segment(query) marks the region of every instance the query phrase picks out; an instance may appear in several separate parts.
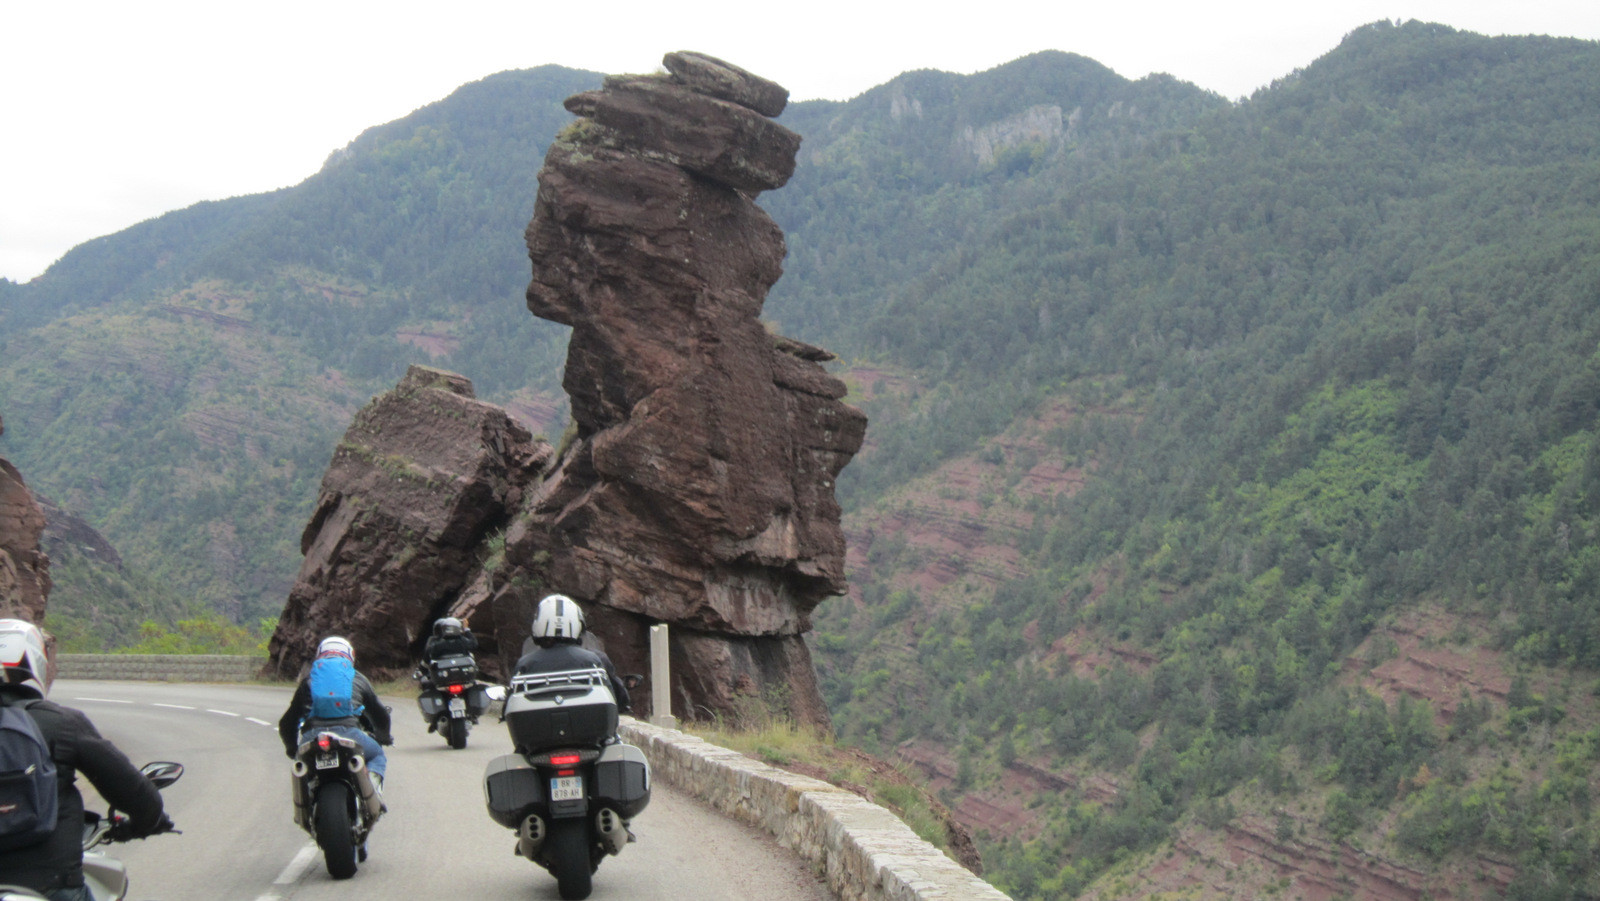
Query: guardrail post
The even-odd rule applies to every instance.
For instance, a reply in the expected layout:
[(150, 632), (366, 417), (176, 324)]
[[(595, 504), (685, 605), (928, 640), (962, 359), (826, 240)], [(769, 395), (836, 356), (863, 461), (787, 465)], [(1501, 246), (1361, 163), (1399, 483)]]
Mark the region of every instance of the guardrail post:
[(664, 624), (650, 626), (652, 705), (651, 724), (661, 728), (676, 729), (678, 719), (671, 714), (670, 695), (670, 678), (668, 626)]

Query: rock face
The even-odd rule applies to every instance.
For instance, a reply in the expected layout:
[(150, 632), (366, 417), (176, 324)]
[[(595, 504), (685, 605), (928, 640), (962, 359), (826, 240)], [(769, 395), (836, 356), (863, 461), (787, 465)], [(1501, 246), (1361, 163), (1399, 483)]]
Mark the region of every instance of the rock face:
[(338, 446), (321, 487), (316, 509), (302, 536), (303, 563), (269, 647), (269, 670), (282, 677), (294, 677), (326, 634), (349, 636), (357, 647), (357, 666), (375, 678), (397, 678), (409, 673), (431, 621), (443, 613), (484, 560), (479, 556), (492, 533), (502, 529), (523, 498), (523, 491), (552, 453), (546, 443), (537, 443), (500, 408), (474, 399), (471, 383), (461, 376), (414, 365), (393, 390), (376, 398), (360, 411)]
[(831, 354), (769, 332), (758, 319), (767, 292), (780, 275), (785, 248), (781, 231), (751, 199), (758, 191), (782, 186), (792, 173), (800, 138), (768, 118), (782, 110), (787, 91), (728, 64), (699, 54), (674, 53), (664, 59), (669, 75), (609, 77), (602, 90), (569, 97), (566, 107), (583, 118), (559, 137), (547, 154), (527, 241), (534, 273), (526, 295), (533, 314), (573, 327), (564, 380), (577, 430), (507, 536), (504, 588), (486, 591), (491, 607), (526, 607), (536, 599), (510, 586), (518, 580), (560, 590), (587, 604), (592, 629), (622, 670), (647, 673), (647, 628), (655, 622), (672, 625), (673, 712), (682, 717), (734, 710), (744, 695), (777, 700), (802, 721), (827, 722), (804, 639), (815, 604), (844, 590), (844, 544), (833, 480), (862, 444), (867, 419), (842, 401), (846, 387), (819, 366)]
[[(45, 528), (45, 514), (25, 485), (19, 472), (9, 461), (0, 457), (0, 618), (20, 618), (36, 623), (42, 622), (51, 585), (48, 556), (41, 550), (41, 537)], [(0, 435), (5, 430), (0, 420)]]
[[(784, 88), (698, 53), (673, 53), (664, 59), (670, 75), (615, 77), (566, 103), (581, 119), (557, 138), (547, 154), (527, 242), (534, 269), (526, 300), (532, 313), (572, 327), (564, 382), (575, 421), (559, 452), (531, 439), (498, 408), (472, 400), (470, 385), (459, 376), (414, 367), (398, 387), (363, 410), (339, 447), (302, 542), (306, 558), (271, 645), (273, 671), (292, 677), (323, 635), (337, 632), (357, 639), (359, 667), (378, 676), (408, 672), (433, 618), (459, 616), (481, 637), (480, 665), (502, 679), (521, 652), (538, 599), (557, 590), (584, 604), (591, 634), (623, 672), (649, 674), (648, 628), (670, 625), (673, 714), (687, 718), (739, 712), (753, 698), (807, 723), (829, 722), (804, 638), (815, 605), (845, 590), (845, 545), (833, 480), (862, 444), (867, 419), (842, 401), (847, 389), (819, 365), (833, 355), (768, 331), (758, 319), (767, 292), (783, 271), (784, 236), (751, 197), (788, 181), (800, 138), (771, 120), (787, 102)], [(649, 690), (636, 693), (634, 713), (651, 714)]]

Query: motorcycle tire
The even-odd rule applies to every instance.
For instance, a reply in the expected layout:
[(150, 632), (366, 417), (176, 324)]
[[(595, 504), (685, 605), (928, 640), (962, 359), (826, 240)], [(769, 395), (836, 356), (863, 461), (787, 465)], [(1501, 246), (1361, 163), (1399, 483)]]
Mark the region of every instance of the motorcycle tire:
[(448, 722), (446, 739), (450, 748), (455, 749), (462, 749), (467, 746), (468, 724), (466, 718), (452, 718)]
[(315, 815), (316, 842), (324, 854), (327, 871), (333, 879), (347, 879), (354, 875), (357, 869), (356, 849), (352, 825), (352, 793), (350, 787), (342, 782), (330, 781), (320, 785), (317, 793)]
[(592, 871), (588, 842), (588, 831), (586, 818), (554, 820), (549, 827), (545, 853), (551, 873), (556, 877), (561, 898), (565, 901), (579, 901), (588, 897), (592, 888)]

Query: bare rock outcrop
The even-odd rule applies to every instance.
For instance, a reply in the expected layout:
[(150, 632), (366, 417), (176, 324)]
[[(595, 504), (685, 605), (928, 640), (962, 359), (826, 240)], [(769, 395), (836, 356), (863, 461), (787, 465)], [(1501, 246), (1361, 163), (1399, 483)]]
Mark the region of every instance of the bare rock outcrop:
[(559, 137), (547, 154), (527, 241), (534, 272), (526, 295), (533, 314), (573, 327), (564, 383), (577, 429), (508, 536), (502, 588), (487, 590), (488, 608), (529, 605), (512, 583), (557, 588), (589, 604), (591, 626), (623, 669), (645, 673), (648, 625), (673, 625), (674, 713), (686, 717), (734, 710), (745, 695), (777, 700), (802, 721), (828, 722), (803, 636), (816, 603), (844, 590), (844, 544), (833, 480), (862, 444), (867, 419), (843, 401), (845, 385), (821, 369), (828, 352), (770, 333), (758, 319), (768, 290), (781, 274), (783, 233), (751, 199), (759, 191), (782, 186), (792, 173), (800, 138), (770, 119), (787, 101), (784, 89), (717, 59), (677, 52), (664, 59), (670, 75), (609, 77), (602, 90), (574, 96), (566, 106), (583, 118)]
[[(44, 513), (24, 483), (19, 471), (6, 459), (0, 457), (0, 618), (20, 618), (36, 623), (42, 622), (51, 585), (48, 556), (41, 550), (41, 539), (46, 522)], [(5, 430), (0, 421), (0, 435)]]
[(399, 677), (411, 669), (429, 624), (449, 606), (483, 561), (485, 540), (504, 526), (523, 500), (523, 492), (552, 454), (548, 444), (536, 441), (501, 408), (475, 399), (471, 383), (462, 376), (414, 365), (395, 388), (362, 408), (339, 444), (323, 481), (315, 511), (301, 538), (304, 561), (269, 646), (270, 672), (293, 678), (326, 634), (343, 634), (356, 641), (359, 667), (378, 678)]
[[(829, 722), (805, 640), (814, 606), (845, 589), (845, 545), (833, 482), (864, 441), (866, 418), (842, 401), (846, 387), (822, 368), (830, 353), (772, 333), (758, 320), (767, 292), (783, 271), (784, 235), (751, 198), (789, 179), (801, 139), (772, 120), (787, 102), (785, 89), (712, 57), (675, 52), (664, 59), (669, 75), (609, 77), (601, 90), (569, 97), (566, 107), (582, 117), (550, 146), (526, 239), (534, 270), (526, 299), (533, 314), (572, 327), (564, 382), (575, 420), (559, 451), (533, 441), (498, 408), (477, 402), (462, 377), (414, 367), (400, 386), (362, 411), (339, 447), (302, 542), (306, 558), (270, 646), (274, 672), (293, 676), (323, 634), (359, 636), (358, 662), (381, 676), (409, 669), (430, 621), (445, 614), (464, 618), (484, 644), (479, 663), (502, 678), (521, 651), (538, 598), (558, 590), (585, 603), (591, 633), (624, 672), (649, 673), (648, 628), (670, 624), (673, 714), (739, 713), (754, 698), (809, 723)], [(634, 712), (649, 715), (649, 692), (640, 692)]]

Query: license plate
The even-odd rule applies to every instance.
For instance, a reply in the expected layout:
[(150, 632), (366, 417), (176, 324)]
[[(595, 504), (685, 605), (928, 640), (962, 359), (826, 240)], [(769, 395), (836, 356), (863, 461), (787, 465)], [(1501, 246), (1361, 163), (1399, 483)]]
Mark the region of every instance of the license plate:
[(326, 753), (324, 754), (318, 754), (316, 760), (316, 769), (320, 770), (337, 768), (339, 764), (338, 755), (333, 753)]
[(465, 704), (464, 699), (457, 697), (450, 699), (448, 703), (448, 709), (451, 715), (458, 718), (465, 715)]
[(568, 801), (581, 800), (583, 796), (583, 777), (579, 776), (557, 777), (551, 779), (550, 801)]

